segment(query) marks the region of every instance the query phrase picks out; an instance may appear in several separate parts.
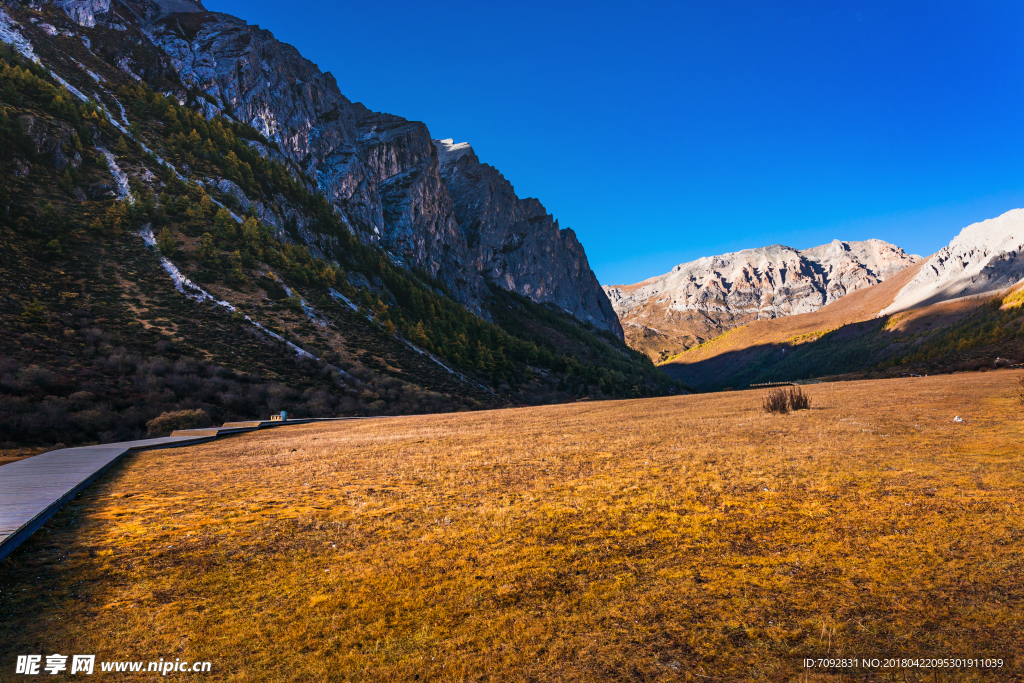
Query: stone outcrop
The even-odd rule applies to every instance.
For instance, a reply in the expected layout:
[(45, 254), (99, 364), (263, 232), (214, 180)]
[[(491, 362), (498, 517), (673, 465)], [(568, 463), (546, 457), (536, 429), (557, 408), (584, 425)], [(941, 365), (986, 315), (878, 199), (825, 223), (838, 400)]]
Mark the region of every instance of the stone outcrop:
[(97, 15), (108, 14), (110, 7), (110, 0), (59, 0), (56, 4), (62, 8), (74, 22), (82, 26), (88, 27), (92, 27), (96, 26), (97, 20)]
[(1012, 286), (1024, 279), (1024, 209), (1015, 209), (993, 218), (967, 226), (945, 247), (930, 257), (922, 266), (917, 276), (898, 293), (893, 303), (881, 312), (888, 314), (952, 299), (994, 293)]
[(60, 122), (52, 124), (33, 115), (26, 114), (18, 117), (18, 122), (22, 131), (32, 142), (36, 155), (47, 160), (58, 172), (63, 172), (69, 165), (76, 169), (82, 164), (82, 158), (79, 152), (72, 145), (76, 132), (70, 125)]
[(616, 314), (590, 268), (584, 249), (570, 228), (562, 229), (536, 198), (519, 199), (509, 181), (493, 166), (481, 163), (469, 144), (446, 140), (434, 140), (440, 157), (440, 169), (454, 203), (456, 218), (478, 269), (486, 280), (538, 302), (553, 304), (582, 320), (623, 336)]
[[(147, 22), (156, 20), (174, 13), (194, 13), (207, 11), (199, 0), (119, 0), (118, 4), (125, 6), (142, 21)], [(90, 0), (94, 2), (101, 2), (105, 0)]]
[(673, 355), (735, 327), (756, 320), (812, 312), (850, 292), (876, 284), (921, 259), (883, 241), (842, 242), (836, 239), (829, 244), (801, 251), (780, 244), (705, 258), (676, 266), (671, 272), (633, 285), (607, 286), (605, 290), (622, 322), (630, 345), (657, 360)]

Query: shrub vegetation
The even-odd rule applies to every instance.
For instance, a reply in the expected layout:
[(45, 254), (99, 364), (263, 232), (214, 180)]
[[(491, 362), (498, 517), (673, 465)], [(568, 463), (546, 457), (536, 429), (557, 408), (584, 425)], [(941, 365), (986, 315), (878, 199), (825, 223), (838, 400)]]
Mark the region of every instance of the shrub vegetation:
[(147, 434), (149, 438), (170, 436), (173, 431), (178, 430), (201, 428), (211, 426), (212, 422), (208, 414), (200, 409), (193, 409), (168, 412), (165, 412), (146, 423)]

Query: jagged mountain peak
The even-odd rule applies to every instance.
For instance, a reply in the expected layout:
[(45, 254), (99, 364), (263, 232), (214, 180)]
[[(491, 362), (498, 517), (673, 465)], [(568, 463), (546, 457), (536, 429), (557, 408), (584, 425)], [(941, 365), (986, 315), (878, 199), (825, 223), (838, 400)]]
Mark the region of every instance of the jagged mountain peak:
[(590, 267), (585, 252), (574, 231), (561, 228), (537, 198), (520, 198), (511, 183), (494, 166), (481, 162), (469, 142), (456, 143), (449, 138), (433, 141), (438, 153), (441, 174), (454, 203), (456, 220), (477, 265), (486, 280), (539, 302), (553, 304), (577, 318), (622, 337), (621, 325)]
[(634, 347), (657, 359), (673, 355), (732, 328), (754, 320), (811, 312), (849, 293), (878, 283), (922, 259), (882, 240), (846, 241), (836, 240), (804, 251), (778, 244), (701, 258), (675, 266), (670, 272), (632, 285), (608, 286), (604, 288), (626, 329), (627, 338)]
[(459, 159), (466, 157), (473, 163), (480, 163), (471, 145), (467, 142), (455, 143), (453, 138), (446, 138), (448, 139), (433, 140), (438, 152), (439, 159), (442, 169), (446, 166), (458, 162)]

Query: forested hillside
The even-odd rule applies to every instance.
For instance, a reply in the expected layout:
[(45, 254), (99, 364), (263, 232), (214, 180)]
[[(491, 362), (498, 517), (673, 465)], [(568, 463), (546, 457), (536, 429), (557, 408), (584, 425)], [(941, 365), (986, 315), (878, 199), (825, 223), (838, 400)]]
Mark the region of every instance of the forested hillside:
[[(0, 440), (6, 444), (73, 443), (131, 438), (145, 434), (147, 422), (165, 411), (199, 408), (213, 420), (252, 418), (285, 408), (297, 416), (400, 414), (609, 397), (646, 396), (677, 392), (682, 387), (612, 335), (554, 309), (492, 286), (478, 316), (456, 301), (442, 284), (380, 248), (360, 241), (312, 182), (253, 128), (223, 115), (207, 119), (198, 100), (164, 95), (107, 63), (77, 40), (59, 38), (34, 45), (42, 64), (9, 47), (0, 55), (2, 168), (0, 228), (0, 315), (6, 332), (0, 341)], [(79, 66), (62, 77), (45, 66), (47, 53), (63, 49), (63, 62)], [(58, 25), (62, 16), (45, 7), (36, 14)]]

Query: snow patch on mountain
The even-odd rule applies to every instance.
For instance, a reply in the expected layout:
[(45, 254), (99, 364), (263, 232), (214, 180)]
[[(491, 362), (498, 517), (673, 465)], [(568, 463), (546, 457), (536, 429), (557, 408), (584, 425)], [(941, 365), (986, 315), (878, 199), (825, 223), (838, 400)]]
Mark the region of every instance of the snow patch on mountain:
[(134, 199), (131, 193), (127, 175), (120, 169), (113, 154), (103, 147), (97, 146), (96, 149), (102, 153), (106, 159), (112, 174), (117, 184), (119, 197), (122, 200), (126, 200), (130, 203), (134, 203)]

